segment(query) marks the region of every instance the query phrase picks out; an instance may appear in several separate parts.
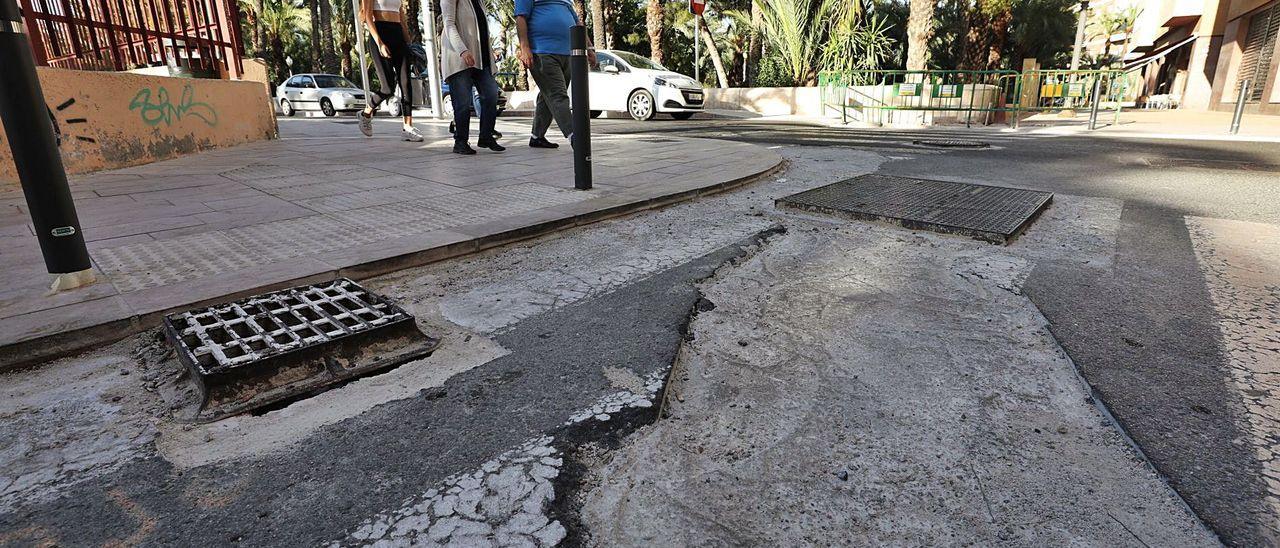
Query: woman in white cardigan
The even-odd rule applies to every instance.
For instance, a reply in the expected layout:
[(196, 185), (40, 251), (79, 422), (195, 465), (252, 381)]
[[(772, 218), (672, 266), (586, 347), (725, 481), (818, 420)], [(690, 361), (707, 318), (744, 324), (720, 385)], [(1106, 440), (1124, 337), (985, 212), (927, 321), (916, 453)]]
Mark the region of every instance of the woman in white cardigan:
[(481, 0), (441, 0), (442, 24), (441, 67), (449, 86), (456, 126), (453, 152), (460, 154), (477, 154), (468, 144), (472, 97), (471, 89), (476, 88), (480, 97), (480, 133), (477, 146), (499, 152), (505, 150), (494, 137), (499, 89), (493, 74), (494, 57), (491, 50), (487, 17)]

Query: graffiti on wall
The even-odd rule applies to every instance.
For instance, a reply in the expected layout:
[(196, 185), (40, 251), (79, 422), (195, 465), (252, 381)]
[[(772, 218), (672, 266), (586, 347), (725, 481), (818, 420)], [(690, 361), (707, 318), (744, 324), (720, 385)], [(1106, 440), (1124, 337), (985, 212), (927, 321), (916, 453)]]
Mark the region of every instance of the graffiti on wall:
[(219, 119), (216, 109), (207, 103), (194, 101), (194, 88), (189, 84), (184, 86), (181, 94), (175, 104), (168, 90), (163, 86), (140, 88), (131, 101), (129, 107), (130, 111), (137, 111), (143, 122), (151, 126), (157, 126), (163, 123), (167, 127), (180, 122), (185, 118), (196, 118), (211, 127), (216, 127)]
[[(87, 118), (81, 117), (75, 117), (74, 114), (62, 114), (69, 108), (76, 104), (75, 98), (70, 98), (55, 107), (49, 109), (49, 114), (53, 127), (58, 145), (62, 145), (64, 137), (86, 142), (91, 143), (97, 143), (96, 139), (87, 136), (70, 133), (71, 129), (80, 124), (85, 124), (88, 122)], [(68, 134), (63, 131), (64, 126), (68, 128)], [(60, 116), (68, 116), (63, 118)]]

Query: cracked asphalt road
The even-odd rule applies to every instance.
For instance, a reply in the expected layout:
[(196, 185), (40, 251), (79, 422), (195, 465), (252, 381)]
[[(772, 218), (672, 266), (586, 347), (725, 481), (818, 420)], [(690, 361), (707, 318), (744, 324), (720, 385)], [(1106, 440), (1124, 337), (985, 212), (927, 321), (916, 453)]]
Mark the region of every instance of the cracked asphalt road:
[[(780, 146), (791, 167), (772, 179), (729, 192), (367, 281), (400, 302), (446, 344), (432, 357), (268, 413), (201, 427), (178, 426), (166, 415), (174, 365), (152, 333), (1, 379), (0, 428), (15, 434), (0, 441), (0, 545), (448, 544), (457, 545), (631, 544), (915, 542), (1005, 544), (1207, 544), (1264, 545), (1276, 539), (1271, 498), (1280, 488), (1272, 457), (1259, 451), (1274, 437), (1272, 355), (1248, 351), (1274, 342), (1265, 329), (1275, 288), (1264, 281), (1274, 265), (1257, 236), (1280, 224), (1272, 173), (1154, 167), (1147, 159), (1190, 155), (1265, 164), (1275, 145), (1130, 142), (992, 135), (992, 150), (939, 152), (912, 146), (910, 132), (896, 134), (721, 121), (635, 123), (601, 121), (600, 132), (673, 131)], [(1058, 193), (1050, 210), (1010, 248), (773, 210), (777, 197), (876, 170), (886, 173), (1047, 189)], [(1091, 399), (1092, 388), (1142, 449), (1137, 453)], [(1261, 303), (1261, 313), (1227, 315), (1242, 304)], [(662, 492), (688, 498), (684, 508), (671, 509)], [(724, 534), (726, 522), (756, 534)], [(772, 494), (736, 503), (732, 494)], [(662, 382), (674, 363), (677, 377), (668, 388)], [(988, 317), (995, 325), (965, 328)], [(1073, 378), (1077, 366), (1091, 386)]]

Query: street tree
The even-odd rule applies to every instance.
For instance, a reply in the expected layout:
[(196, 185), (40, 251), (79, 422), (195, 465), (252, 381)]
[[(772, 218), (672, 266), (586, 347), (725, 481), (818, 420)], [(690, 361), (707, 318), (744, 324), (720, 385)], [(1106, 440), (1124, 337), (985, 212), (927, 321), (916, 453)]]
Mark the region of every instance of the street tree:
[(911, 0), (910, 5), (910, 13), (907, 26), (907, 36), (908, 40), (906, 70), (927, 70), (929, 60), (929, 42), (933, 35), (936, 0)]
[(711, 32), (708, 28), (703, 14), (698, 14), (694, 16), (695, 25), (699, 30), (716, 73), (718, 87), (725, 88), (729, 87), (728, 78), (720, 52), (719, 48)]
[(655, 62), (659, 64), (663, 64), (664, 54), (663, 43), (663, 28), (664, 12), (661, 0), (647, 0), (646, 9), (646, 25), (650, 43), (650, 58)]

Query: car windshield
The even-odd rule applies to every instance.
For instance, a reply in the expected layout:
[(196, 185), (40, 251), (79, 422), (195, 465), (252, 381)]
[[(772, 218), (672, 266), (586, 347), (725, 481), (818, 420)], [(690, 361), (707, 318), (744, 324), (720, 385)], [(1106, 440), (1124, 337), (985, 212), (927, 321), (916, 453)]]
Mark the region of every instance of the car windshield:
[(650, 59), (633, 53), (622, 51), (609, 51), (614, 55), (620, 58), (630, 65), (634, 67), (642, 69), (666, 71), (669, 70)]
[(315, 75), (314, 80), (319, 88), (353, 88), (358, 87), (345, 78), (333, 75)]

